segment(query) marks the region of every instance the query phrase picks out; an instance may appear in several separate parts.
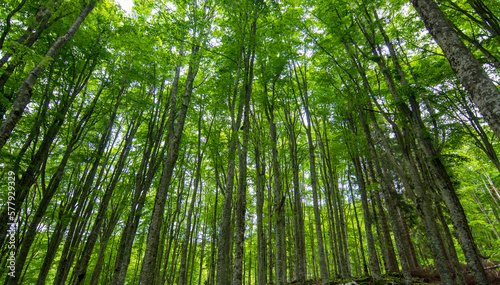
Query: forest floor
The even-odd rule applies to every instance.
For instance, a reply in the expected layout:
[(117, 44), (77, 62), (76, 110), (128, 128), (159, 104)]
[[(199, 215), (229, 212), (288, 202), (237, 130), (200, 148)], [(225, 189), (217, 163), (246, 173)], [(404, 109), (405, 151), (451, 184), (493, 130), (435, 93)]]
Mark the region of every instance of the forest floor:
[[(375, 283), (371, 277), (354, 277), (350, 280), (345, 280), (333, 281), (329, 283), (332, 285), (383, 285), (387, 284), (398, 285), (405, 285), (404, 279), (402, 274), (394, 273), (390, 274), (382, 275), (382, 281)], [(422, 271), (412, 272), (413, 280), (413, 284), (442, 284), (439, 275), (435, 270), (420, 270)], [(487, 270), (490, 281), (490, 285), (500, 285), (500, 268)], [(475, 285), (472, 274), (470, 273), (465, 273), (464, 275), (467, 285)], [(310, 280), (305, 284), (310, 285), (320, 285), (322, 284), (320, 280)], [(290, 285), (294, 285), (299, 283), (289, 283)]]

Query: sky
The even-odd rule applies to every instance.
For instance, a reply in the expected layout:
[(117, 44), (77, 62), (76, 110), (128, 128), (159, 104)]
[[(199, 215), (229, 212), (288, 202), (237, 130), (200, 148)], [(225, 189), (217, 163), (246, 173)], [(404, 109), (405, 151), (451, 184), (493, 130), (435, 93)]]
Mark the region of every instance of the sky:
[(124, 10), (128, 13), (130, 13), (132, 9), (133, 4), (133, 0), (115, 0), (115, 2), (121, 6), (123, 10)]

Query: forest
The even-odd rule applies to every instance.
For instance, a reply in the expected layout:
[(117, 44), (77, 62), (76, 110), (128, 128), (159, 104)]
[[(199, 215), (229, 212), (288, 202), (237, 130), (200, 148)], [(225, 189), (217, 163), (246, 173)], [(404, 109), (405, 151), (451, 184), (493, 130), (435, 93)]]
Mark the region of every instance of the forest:
[(144, 285), (339, 284), (500, 284), (500, 90), (500, 2), (493, 0), (134, 0), (132, 9), (124, 9), (117, 0), (2, 0), (0, 6), (0, 281), (4, 284), (140, 284)]

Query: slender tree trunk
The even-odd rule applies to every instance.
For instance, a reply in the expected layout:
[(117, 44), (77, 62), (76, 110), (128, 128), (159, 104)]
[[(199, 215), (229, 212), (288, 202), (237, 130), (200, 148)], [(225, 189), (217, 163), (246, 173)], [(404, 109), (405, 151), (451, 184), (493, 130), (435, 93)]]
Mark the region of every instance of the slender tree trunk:
[[(116, 116), (116, 108), (115, 108), (102, 135), (95, 153), (96, 157), (84, 181), (83, 186), (77, 186), (73, 193), (73, 197), (68, 207), (71, 209), (78, 201), (78, 205), (76, 210), (67, 235), (66, 240), (58, 267), (55, 279), (54, 280), (54, 284), (64, 284), (74, 258), (77, 246), (81, 241), (80, 235), (81, 231), (88, 221), (86, 220), (90, 216), (94, 200), (89, 198), (95, 198), (96, 193), (91, 193), (92, 197), (89, 197), (94, 183), (96, 174), (111, 134), (111, 130)], [(97, 188), (105, 171), (105, 167), (102, 167), (95, 187)], [(106, 163), (108, 158), (107, 156), (105, 161)], [(67, 213), (70, 214), (71, 210)]]
[[(341, 223), (339, 215), (339, 207), (336, 194), (338, 181), (337, 181), (331, 161), (331, 159), (328, 147), (328, 136), (326, 126), (324, 123), (324, 139), (320, 137), (319, 144), (323, 154), (325, 167), (325, 181), (330, 181), (328, 188), (329, 190), (327, 194), (327, 205), (331, 206), (334, 217), (333, 221), (334, 225), (332, 231), (337, 233), (336, 238), (335, 238), (337, 242), (334, 247), (333, 245), (331, 250), (335, 250), (335, 256), (334, 261), (338, 261), (339, 265), (343, 279), (350, 277), (350, 273), (348, 269), (347, 263), (348, 263), (345, 257), (344, 246), (343, 230), (341, 228)], [(331, 204), (331, 198), (333, 198), (333, 202), (335, 206), (334, 210)], [(325, 142), (327, 147), (325, 148)], [(319, 134), (321, 132), (316, 132)]]
[(379, 194), (375, 194), (375, 197), (377, 204), (381, 221), (381, 225), (383, 233), (384, 239), (384, 245), (387, 249), (389, 261), (387, 270), (390, 272), (398, 272), (399, 268), (396, 257), (392, 241), (390, 234), (390, 231), (386, 215), (385, 214), (381, 199)]
[[(141, 213), (146, 201), (146, 196), (153, 179), (159, 168), (161, 162), (159, 157), (163, 157), (164, 152), (168, 142), (161, 149), (162, 138), (164, 137), (165, 125), (169, 103), (168, 97), (163, 104), (158, 104), (155, 109), (151, 112), (151, 119), (148, 124), (148, 132), (146, 136), (147, 147), (143, 151), (139, 170), (135, 176), (134, 192), (130, 208), (130, 212), (127, 218), (126, 223), (121, 236), (118, 248), (115, 265), (110, 283), (112, 285), (124, 284), (129, 265), (132, 248), (140, 218)], [(176, 72), (172, 89), (173, 89), (179, 76)], [(159, 95), (163, 93), (163, 83), (160, 89)]]
[[(75, 146), (81, 137), (82, 135), (82, 130), (93, 112), (95, 104), (103, 88), (101, 88), (97, 94), (90, 107), (76, 125), (74, 129), (58, 168), (51, 178), (47, 188), (31, 222), (27, 232), (23, 239), (22, 247), (17, 257), (19, 261), (17, 264), (18, 268), (23, 268), (25, 260), (37, 233), (37, 228), (47, 209), (53, 196), (56, 192), (63, 177), (64, 170), (71, 154), (75, 150)], [(39, 277), (39, 280), (45, 279)], [(59, 125), (63, 125), (61, 121)]]
[(248, 146), (250, 131), (250, 101), (252, 96), (253, 70), (255, 54), (254, 47), (254, 40), (256, 31), (257, 19), (257, 14), (256, 12), (252, 26), (252, 30), (250, 38), (250, 44), (244, 60), (245, 70), (245, 81), (244, 85), (245, 91), (244, 114), (242, 134), (243, 140), (239, 153), (239, 171), (238, 191), (236, 203), (236, 227), (235, 244), (234, 267), (232, 279), (232, 285), (240, 285), (244, 280), (244, 242), (246, 205), (247, 179), (247, 166)]
[(365, 230), (367, 240), (369, 257), (369, 265), (371, 274), (375, 281), (380, 280), (381, 276), (379, 265), (378, 263), (371, 225), (371, 216), (368, 203), (366, 187), (361, 166), (359, 155), (356, 153), (352, 154), (352, 159), (355, 167), (356, 175), (361, 196), (363, 211)]
[[(158, 248), (160, 232), (163, 220), (163, 213), (167, 195), (174, 168), (176, 164), (179, 153), (179, 148), (183, 132), (186, 117), (193, 89), (193, 84), (198, 68), (197, 60), (193, 58), (190, 64), (188, 71), (185, 90), (174, 131), (171, 134), (166, 158), (162, 174), (155, 199), (153, 211), (149, 227), (147, 244), (141, 271), (139, 283), (142, 285), (153, 284), (156, 279), (154, 271), (156, 267), (156, 252)], [(195, 45), (192, 49), (192, 53), (193, 57), (197, 56), (200, 45)]]
[[(187, 267), (186, 260), (187, 256), (188, 238), (191, 234), (191, 222), (194, 209), (196, 202), (196, 197), (201, 178), (201, 165), (203, 160), (204, 152), (201, 151), (201, 134), (202, 130), (201, 126), (203, 113), (203, 109), (199, 114), (198, 125), (197, 160), (194, 183), (194, 188), (192, 196), (190, 205), (187, 216), (186, 229), (184, 234), (185, 236), (182, 246), (181, 253), (181, 261), (179, 270), (179, 274), (178, 285), (183, 285), (187, 284), (187, 275), (186, 271)], [(166, 259), (165, 262), (169, 262)], [(205, 139), (208, 141), (208, 138)]]
[[(99, 283), (99, 279), (102, 271), (104, 259), (109, 240), (117, 223), (119, 219), (119, 215), (118, 206), (114, 206), (108, 220), (108, 224), (104, 227), (104, 231), (100, 237), (100, 247), (98, 257), (92, 273), (91, 278), (89, 284), (93, 285), (97, 285)], [(110, 247), (113, 248), (113, 245)]]
[(209, 280), (208, 285), (214, 285), (215, 283), (215, 275), (216, 271), (215, 258), (216, 247), (217, 229), (217, 210), (219, 190), (220, 181), (219, 176), (219, 172), (218, 170), (219, 168), (217, 164), (217, 154), (215, 157), (215, 165), (214, 163), (216, 181), (215, 194), (214, 210), (213, 217), (213, 226), (212, 228), (213, 234), (211, 238), (212, 239), (211, 246), (211, 262)]
[[(86, 85), (90, 75), (85, 78), (82, 73), (70, 93), (65, 96), (58, 109), (59, 115), (52, 122), (30, 163), (20, 179), (17, 179), (16, 200), (14, 208), (16, 215), (19, 215), (22, 206), (32, 187), (40, 173), (43, 166), (48, 158), (52, 145), (62, 126), (66, 115), (75, 99), (80, 92)], [(7, 206), (2, 211), (0, 218), (0, 248), (3, 244), (6, 236), (9, 216), (7, 212)], [(56, 190), (58, 185), (54, 184), (47, 193), (41, 207), (37, 210), (38, 214), (36, 219), (41, 219), (46, 209), (45, 205), (49, 203)], [(98, 90), (96, 97), (99, 97), (104, 87)], [(29, 249), (31, 245), (28, 246), (30, 237), (26, 243), (26, 249)], [(90, 58), (85, 63), (85, 67), (90, 62)], [(20, 261), (24, 257), (18, 255), (18, 259), (21, 257)], [(64, 164), (60, 164), (60, 167), (64, 168)], [(31, 233), (36, 235), (36, 232)]]
[(300, 80), (294, 65), (295, 74), (297, 82), (299, 85), (299, 92), (303, 105), (305, 111), (306, 121), (302, 121), (305, 127), (308, 140), (309, 157), (311, 186), (313, 194), (313, 204), (315, 220), (317, 243), (318, 241), (318, 254), (320, 271), (322, 284), (328, 284), (329, 280), (329, 273), (326, 261), (323, 239), (323, 235), (321, 227), (321, 215), (319, 207), (317, 183), (317, 179), (315, 155), (315, 148), (312, 136), (312, 122), (308, 99), (307, 82), (305, 76), (301, 71), (302, 80)]
[[(272, 205), (274, 204), (273, 201), (273, 197), (271, 188), (270, 184), (270, 180), (269, 179), (268, 186), (267, 200), (268, 206), (267, 208), (268, 216), (268, 261), (269, 279), (267, 279), (271, 282), (274, 280), (273, 275), (273, 270), (274, 266), (273, 261), (273, 241), (272, 237), (273, 221), (272, 217), (273, 215)], [(274, 219), (276, 219), (276, 216), (274, 215)]]
[[(500, 92), (484, 70), (473, 54), (460, 39), (455, 30), (452, 23), (447, 19), (434, 0), (412, 0), (411, 2), (423, 21), (427, 29), (441, 48), (449, 61), (452, 68), (467, 91), (471, 94), (474, 101), (488, 124), (499, 139), (500, 137), (500, 111), (498, 107), (500, 104)], [(484, 270), (478, 259), (471, 256), (467, 258), (475, 279), (480, 284), (490, 284)], [(472, 253), (473, 249), (464, 251), (468, 257)]]
[(198, 277), (198, 285), (201, 285), (202, 273), (203, 275), (204, 267), (203, 268), (204, 262), (205, 250), (206, 242), (206, 233), (208, 226), (208, 209), (207, 207), (205, 214), (206, 214), (205, 218), (205, 222), (203, 227), (202, 240), (200, 252), (200, 263), (199, 261), (200, 267)]
[(351, 197), (353, 205), (354, 213), (356, 221), (359, 240), (360, 242), (361, 253), (363, 262), (363, 272), (365, 276), (369, 275), (368, 268), (366, 261), (364, 250), (363, 242), (363, 238), (361, 233), (361, 229), (357, 213), (356, 204), (353, 193), (352, 188), (350, 173), (350, 165), (348, 165), (348, 184), (351, 195)]
[[(383, 58), (377, 62), (385, 78), (390, 92), (398, 103), (398, 110), (409, 120), (418, 141), (420, 147), (429, 161), (429, 167), (435, 179), (436, 184), (450, 213), (460, 243), (468, 264), (473, 273), (475, 281), (479, 284), (489, 284), (488, 278), (480, 260), (477, 247), (473, 240), (464, 211), (456, 195), (454, 187), (446, 170), (439, 157), (439, 153), (433, 145), (430, 137), (425, 136), (426, 130), (421, 118), (420, 108), (413, 94), (409, 96), (411, 108), (402, 100), (396, 89), (395, 83), (385, 64), (385, 60)], [(457, 73), (469, 73), (474, 75), (467, 76), (467, 82), (462, 81), (463, 85), (471, 87), (472, 81), (481, 83), (478, 88), (484, 91), (479, 91), (483, 97), (476, 103), (490, 125), (497, 135), (500, 136), (500, 115), (490, 111), (498, 100), (500, 104), (500, 96), (494, 95), (491, 90), (494, 89), (498, 95), (500, 94), (479, 64), (475, 68), (473, 63), (475, 59), (471, 53), (469, 58), (465, 53), (469, 50), (464, 50), (459, 47), (463, 44), (454, 33), (449, 33), (453, 28), (448, 29), (449, 23), (433, 0), (412, 0), (413, 5), (420, 13), (424, 21), (437, 21), (429, 29), (432, 34), (436, 32), (431, 29), (436, 29), (440, 30), (439, 36), (449, 37), (458, 39), (459, 43), (451, 39), (442, 41), (448, 43), (453, 42), (455, 51), (462, 53), (459, 57), (452, 59), (465, 62), (454, 62), (459, 67), (453, 67)], [(400, 67), (396, 64), (397, 73), (402, 73)], [(397, 63), (397, 56), (393, 55), (393, 60)], [(482, 104), (486, 104), (488, 110), (484, 110)], [(450, 47), (442, 45), (443, 51)], [(425, 18), (431, 15), (433, 18)], [(375, 55), (376, 50), (372, 48)], [(482, 77), (483, 73), (486, 78)]]
[(285, 234), (282, 222), (284, 221), (284, 215), (285, 197), (282, 193), (282, 189), (280, 169), (278, 158), (277, 137), (276, 126), (274, 120), (274, 113), (271, 106), (270, 107), (268, 118), (270, 129), (270, 135), (272, 146), (272, 160), (273, 178), (274, 212), (275, 222), (274, 224), (276, 248), (276, 258), (275, 262), (276, 266), (276, 285), (282, 285), (287, 281), (283, 278), (286, 273), (286, 260), (283, 260), (283, 253), (285, 250), (285, 245), (283, 242), (283, 235)]
[(447, 224), (443, 214), (442, 209), (441, 203), (436, 203), (436, 209), (437, 215), (441, 224), (446, 240), (446, 244), (449, 249), (450, 256), (452, 260), (456, 275), (456, 283), (459, 285), (465, 285), (466, 283), (460, 263), (458, 257), (455, 247), (453, 238)]
[(232, 252), (232, 249), (230, 241), (231, 237), (231, 218), (233, 194), (235, 170), (235, 160), (238, 141), (238, 131), (241, 124), (244, 100), (240, 100), (240, 103), (238, 107), (237, 114), (235, 114), (234, 106), (237, 100), (238, 89), (243, 53), (243, 48), (240, 48), (239, 58), (233, 92), (231, 116), (231, 135), (229, 143), (227, 175), (224, 193), (224, 197), (221, 215), (221, 223), (219, 228), (217, 261), (216, 284), (219, 285), (227, 285), (230, 281), (230, 277), (229, 273), (230, 269), (230, 256)]
[(2, 149), (11, 135), (15, 127), (22, 116), (26, 105), (30, 102), (32, 95), (32, 90), (35, 83), (38, 78), (45, 69), (47, 65), (56, 55), (61, 48), (71, 39), (87, 16), (93, 9), (95, 5), (95, 0), (90, 0), (90, 2), (83, 5), (80, 13), (65, 34), (57, 39), (47, 52), (44, 58), (33, 68), (24, 81), (19, 89), (17, 96), (13, 104), (10, 112), (0, 128), (0, 150)]
[[(255, 149), (254, 153), (255, 157), (256, 176), (256, 196), (257, 202), (256, 206), (257, 218), (257, 282), (258, 285), (263, 285), (267, 283), (266, 276), (265, 260), (266, 256), (266, 252), (265, 235), (263, 225), (263, 215), (264, 193), (265, 166), (264, 161), (261, 161), (260, 148), (260, 139), (261, 135), (259, 135), (255, 141)], [(253, 128), (259, 132), (261, 126), (255, 124)]]
[(290, 154), (290, 159), (292, 166), (294, 202), (295, 215), (294, 218), (294, 224), (296, 248), (295, 257), (296, 267), (296, 279), (299, 283), (301, 285), (305, 284), (307, 277), (307, 269), (306, 262), (307, 258), (306, 251), (304, 227), (304, 221), (302, 203), (302, 196), (300, 188), (298, 155), (297, 142), (297, 138), (298, 136), (295, 131), (297, 116), (290, 116), (289, 108), (285, 108), (285, 120), (286, 120)]
[[(128, 133), (126, 139), (123, 149), (109, 185), (108, 185), (99, 205), (99, 209), (91, 231), (88, 236), (82, 256), (79, 260), (74, 270), (78, 276), (73, 283), (73, 285), (80, 285), (84, 283), (86, 273), (91, 257), (94, 246), (97, 241), (98, 235), (101, 230), (101, 226), (104, 221), (109, 202), (110, 201), (115, 188), (119, 181), (121, 173), (128, 159), (128, 155), (132, 145), (132, 141), (138, 129), (140, 122), (133, 122), (129, 127)], [(124, 91), (125, 87), (125, 80), (124, 80), (112, 115), (110, 119), (110, 125), (114, 122), (117, 112), (118, 106), (120, 102), (120, 98)]]
[(405, 284), (413, 284), (412, 277), (410, 273), (410, 267), (408, 263), (408, 257), (405, 251), (405, 247), (400, 229), (397, 223), (397, 214), (395, 210), (395, 197), (392, 197), (388, 190), (387, 191), (387, 187), (383, 187), (385, 200), (387, 204), (387, 208), (389, 212), (389, 218), (390, 218), (395, 240), (400, 261), (405, 279)]

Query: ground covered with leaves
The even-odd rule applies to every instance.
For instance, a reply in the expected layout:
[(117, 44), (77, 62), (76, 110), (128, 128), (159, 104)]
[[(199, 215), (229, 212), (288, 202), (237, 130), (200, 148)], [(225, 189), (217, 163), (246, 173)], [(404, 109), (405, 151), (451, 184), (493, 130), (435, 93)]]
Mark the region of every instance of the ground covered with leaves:
[[(405, 284), (403, 275), (398, 273), (390, 273), (382, 276), (382, 280), (378, 282), (374, 282), (372, 276), (358, 277), (354, 277), (348, 280), (339, 280), (330, 282), (330, 285), (383, 285), (387, 284), (396, 285), (403, 285)], [(416, 271), (412, 271), (413, 280), (413, 284), (441, 284), (441, 281), (436, 270), (432, 268), (427, 268)], [(500, 267), (490, 269), (486, 271), (489, 277), (490, 285), (500, 285)], [(472, 274), (465, 268), (464, 275), (467, 285), (475, 285)], [(308, 280), (306, 284), (311, 285), (322, 284), (320, 280)], [(300, 284), (297, 282), (293, 282), (290, 285)]]

